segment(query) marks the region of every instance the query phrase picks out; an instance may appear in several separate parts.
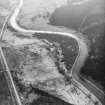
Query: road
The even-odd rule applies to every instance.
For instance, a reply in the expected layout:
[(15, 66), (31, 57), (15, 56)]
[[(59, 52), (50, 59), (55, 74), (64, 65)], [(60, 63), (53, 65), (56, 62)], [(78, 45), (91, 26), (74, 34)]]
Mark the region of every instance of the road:
[(85, 39), (81, 37), (81, 38), (76, 35), (71, 33), (68, 31), (66, 32), (65, 30), (63, 31), (57, 28), (56, 30), (60, 30), (58, 31), (50, 31), (34, 30), (28, 30), (21, 27), (17, 24), (16, 19), (19, 14), (20, 11), (23, 5), (23, 0), (20, 0), (19, 3), (19, 4), (16, 8), (11, 16), (10, 21), (11, 26), (16, 30), (23, 33), (29, 33), (33, 34), (38, 33), (46, 33), (50, 35), (51, 34), (55, 34), (59, 35), (68, 36), (76, 40), (78, 44), (79, 48), (78, 56), (77, 57), (72, 67), (71, 72), (69, 75), (72, 76), (72, 80), (73, 82), (78, 84), (81, 89), (83, 88), (88, 91), (90, 91), (93, 95), (97, 97), (98, 102), (100, 103), (99, 105), (105, 104), (104, 101), (104, 94), (100, 89), (90, 82), (91, 81), (85, 80), (85, 81), (80, 79), (79, 76), (79, 72), (81, 68), (84, 64), (85, 61), (88, 56), (88, 52), (89, 50), (87, 44), (84, 40)]
[[(0, 58), (2, 59), (0, 59), (3, 64), (1, 65), (4, 66), (3, 69), (2, 73), (3, 71), (4, 73), (4, 74), (8, 83), (9, 90), (11, 95), (13, 105), (22, 105), (21, 102), (21, 101), (19, 97), (18, 93), (15, 86), (11, 73), (7, 64), (6, 58), (5, 58), (1, 45), (0, 48)], [(4, 35), (5, 29), (5, 28), (10, 17), (10, 13), (8, 16), (6, 16), (5, 20), (1, 29), (0, 34), (0, 41), (2, 44), (3, 33)], [(8, 104), (10, 105), (9, 102)]]
[[(12, 101), (13, 101), (14, 105), (17, 105), (18, 104), (18, 105), (22, 105), (17, 91), (12, 76), (6, 61), (6, 58), (5, 58), (2, 48), (0, 47), (0, 55), (2, 59), (1, 60), (2, 60), (5, 66), (5, 70), (3, 70), (3, 73), (4, 71), (7, 72), (5, 73), (6, 79), (9, 79), (7, 80), (8, 81), (8, 84), (11, 89), (10, 89), (11, 95), (12, 95)], [(6, 73), (8, 73), (6, 74)]]

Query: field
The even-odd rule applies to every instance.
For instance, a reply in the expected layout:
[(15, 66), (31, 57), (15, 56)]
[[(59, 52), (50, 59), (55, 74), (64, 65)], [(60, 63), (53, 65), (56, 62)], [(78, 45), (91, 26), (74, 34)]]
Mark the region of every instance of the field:
[[(50, 30), (56, 26), (61, 27), (65, 27), (71, 30), (75, 30), (79, 32), (83, 33), (84, 37), (88, 39), (90, 43), (90, 49), (89, 56), (80, 72), (81, 76), (89, 80), (95, 84), (101, 89), (105, 92), (105, 52), (105, 30), (104, 32), (105, 24), (105, 18), (103, 0), (94, 0), (90, 2), (87, 4), (80, 5), (80, 7), (78, 7), (74, 5), (67, 5), (67, 0), (56, 0), (58, 1), (50, 0), (46, 0), (46, 2), (42, 0), (38, 2), (34, 0), (26, 0), (19, 15), (17, 19), (19, 25), (27, 29), (37, 29), (42, 30), (43, 28), (46, 30)], [(49, 35), (45, 34), (41, 35), (35, 34), (33, 38), (38, 38), (42, 40), (45, 39), (59, 46), (58, 48), (60, 48), (63, 52), (63, 57), (64, 57), (62, 61), (66, 66), (67, 69), (70, 70), (73, 64), (78, 53), (78, 48), (77, 44), (72, 38), (70, 39), (65, 37), (59, 38), (58, 36), (56, 37), (52, 34), (50, 38)], [(34, 105), (34, 103), (37, 103), (37, 105), (71, 105), (57, 98), (53, 97), (53, 96), (34, 87), (28, 88), (30, 87), (25, 87), (21, 84), (15, 79), (14, 81), (18, 84), (17, 89), (23, 90), (19, 93), (21, 93), (25, 95), (26, 102), (30, 100), (33, 103), (30, 105)], [(3, 70), (1, 62), (0, 63), (0, 105), (13, 105), (11, 96), (10, 91), (8, 87), (7, 81), (2, 70)], [(4, 2), (0, 2), (0, 30), (1, 30), (5, 21), (5, 20), (9, 14), (11, 14), (14, 9), (18, 3), (16, 0), (12, 1), (13, 0), (6, 1), (8, 0), (1, 0)], [(3, 39), (13, 44), (22, 34), (24, 37), (24, 34), (20, 32), (20, 33), (13, 30), (9, 25), (9, 21), (8, 20)], [(7, 57), (9, 63), (10, 69), (12, 65), (13, 66), (17, 65), (13, 63), (19, 63), (15, 60), (18, 59), (18, 58), (13, 51), (15, 51), (14, 49), (12, 52), (8, 52)], [(46, 23), (53, 26), (47, 28)], [(58, 66), (57, 61), (56, 64)], [(13, 67), (12, 68), (11, 70), (13, 70)], [(59, 70), (61, 69), (60, 67)]]
[[(105, 54), (105, 29), (104, 31), (105, 26), (105, 22), (104, 5), (103, 0), (97, 1), (99, 0), (92, 0), (85, 4), (81, 4), (80, 6), (73, 5), (63, 6), (59, 8), (57, 8), (50, 18), (50, 24), (53, 25), (60, 26), (64, 26), (68, 28), (76, 30), (79, 32), (83, 33), (84, 37), (88, 39), (90, 42), (90, 51), (89, 56), (87, 60), (85, 65), (84, 66), (81, 70), (80, 72), (82, 75), (83, 76), (90, 80), (94, 81), (94, 83), (99, 84), (99, 86), (103, 91), (102, 87), (103, 88), (105, 89)], [(75, 12), (72, 12), (73, 11)]]

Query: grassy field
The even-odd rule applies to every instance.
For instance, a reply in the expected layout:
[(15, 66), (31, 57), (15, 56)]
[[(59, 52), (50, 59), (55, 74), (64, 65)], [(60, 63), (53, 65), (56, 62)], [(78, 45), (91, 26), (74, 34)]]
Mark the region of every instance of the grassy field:
[[(53, 25), (60, 26), (64, 26), (70, 29), (73, 29), (78, 31), (79, 32), (83, 33), (84, 37), (86, 37), (90, 42), (90, 50), (89, 57), (86, 62), (86, 63), (82, 69), (81, 70), (82, 75), (83, 75), (88, 78), (90, 77), (91, 78), (100, 85), (105, 88), (105, 54), (104, 55), (105, 49), (105, 29), (104, 31), (105, 25), (105, 14), (104, 7), (105, 7), (103, 2), (105, 1), (103, 0), (90, 0), (89, 2), (85, 3), (82, 4), (78, 6), (74, 5), (71, 5), (63, 6), (59, 8), (57, 8), (50, 18), (50, 24)], [(73, 11), (75, 12), (72, 12)]]
[[(25, 84), (19, 81), (21, 81), (17, 76), (18, 72), (20, 76), (21, 72), (21, 69), (26, 65), (27, 67), (28, 69), (28, 64), (29, 61), (27, 61), (27, 66), (26, 64), (23, 66), (21, 65), (26, 62), (23, 61), (24, 61), (23, 56), (29, 52), (24, 51), (26, 50), (21, 48), (19, 50), (19, 47), (17, 51), (17, 48), (9, 47), (11, 48), (5, 48), (4, 46), (3, 50), (7, 60), (7, 62), (11, 71), (14, 81), (20, 96), (24, 98), (23, 103), (23, 105), (25, 105), (25, 104), (30, 102), (31, 101), (32, 101), (32, 105), (35, 103), (37, 103), (37, 105), (41, 105), (41, 104), (45, 105), (49, 104), (47, 105), (71, 105), (67, 103), (46, 93), (35, 88), (30, 87), (32, 86), (23, 85)], [(40, 39), (43, 39), (44, 38), (48, 40), (54, 44), (52, 48), (55, 46), (55, 51), (53, 51), (51, 55), (49, 52), (49, 56), (53, 58), (52, 59), (56, 62), (56, 66), (58, 67), (60, 72), (62, 72), (63, 68), (62, 67), (64, 66), (60, 65), (61, 62), (61, 65), (64, 61), (66, 65), (69, 69), (70, 69), (75, 59), (76, 55), (78, 51), (75, 44), (76, 44), (74, 40), (70, 38), (69, 40), (68, 38), (68, 41), (69, 42), (62, 40), (65, 38), (67, 39), (66, 37), (62, 37), (60, 40), (58, 35), (58, 37), (55, 36), (56, 38), (56, 40), (53, 39), (55, 39), (54, 37), (50, 38), (49, 36), (49, 38), (44, 36), (45, 37), (40, 37)], [(59, 59), (59, 52), (57, 51), (62, 50), (58, 48), (61, 46), (57, 44), (57, 43), (62, 44), (63, 42), (65, 46), (62, 46), (61, 47), (63, 51), (67, 49), (72, 55), (73, 56), (69, 56), (71, 60), (67, 62), (65, 61), (67, 60), (62, 58), (63, 56), (60, 55), (61, 59), (60, 57)], [(64, 56), (67, 58), (68, 56), (65, 52)], [(37, 57), (33, 56), (36, 57), (32, 59), (35, 59), (37, 62)], [(68, 62), (70, 63), (71, 61), (71, 65), (67, 64)], [(29, 67), (29, 71), (31, 69), (30, 65)], [(31, 94), (32, 96), (34, 99), (31, 98)], [(28, 59), (28, 55), (27, 57), (24, 57)], [(24, 53), (23, 54), (23, 55), (20, 54)], [(22, 61), (23, 62), (23, 63), (21, 64)], [(55, 35), (53, 35), (51, 35), (53, 36)], [(49, 49), (48, 47), (47, 49)], [(75, 51), (75, 55), (74, 53)], [(52, 55), (53, 54), (55, 55)]]

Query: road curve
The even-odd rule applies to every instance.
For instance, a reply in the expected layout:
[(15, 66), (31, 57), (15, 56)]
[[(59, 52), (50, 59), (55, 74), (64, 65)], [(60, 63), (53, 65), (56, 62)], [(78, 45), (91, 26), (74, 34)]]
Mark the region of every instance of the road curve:
[(103, 95), (104, 93), (102, 91), (89, 81), (84, 81), (80, 79), (78, 75), (79, 73), (80, 68), (83, 66), (86, 59), (88, 55), (88, 47), (86, 43), (83, 38), (80, 38), (74, 34), (71, 33), (67, 31), (68, 32), (62, 31), (61, 32), (58, 27), (58, 29), (56, 29), (60, 31), (43, 31), (41, 30), (42, 31), (38, 30), (28, 30), (21, 27), (17, 24), (16, 19), (19, 13), (21, 8), (23, 5), (23, 0), (20, 0), (19, 3), (19, 4), (14, 11), (10, 19), (10, 24), (15, 30), (25, 33), (32, 33), (30, 34), (40, 33), (55, 34), (66, 36), (68, 36), (76, 40), (78, 44), (79, 48), (79, 52), (77, 57), (72, 67), (71, 71), (70, 76), (72, 76), (72, 81), (79, 85), (80, 88), (84, 88), (87, 91), (89, 91), (93, 93), (95, 98), (95, 96), (98, 98), (96, 98), (99, 102), (100, 104), (99, 105), (105, 104), (103, 101)]

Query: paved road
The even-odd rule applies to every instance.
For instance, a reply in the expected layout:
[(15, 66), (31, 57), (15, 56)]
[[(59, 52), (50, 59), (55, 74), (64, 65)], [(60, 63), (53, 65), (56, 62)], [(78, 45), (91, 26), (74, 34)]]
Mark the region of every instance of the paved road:
[(21, 27), (17, 24), (16, 19), (19, 13), (21, 8), (23, 5), (23, 0), (20, 0), (19, 4), (14, 11), (13, 14), (10, 19), (10, 23), (13, 28), (18, 31), (25, 33), (32, 33), (30, 34), (40, 33), (55, 34), (66, 36), (68, 36), (74, 39), (78, 42), (79, 50), (78, 55), (72, 67), (71, 71), (70, 76), (72, 76), (73, 80), (73, 82), (75, 82), (82, 88), (84, 88), (89, 91), (93, 93), (98, 99), (97, 99), (100, 103), (100, 105), (101, 105), (101, 101), (103, 104), (103, 105), (105, 104), (103, 99), (104, 97), (104, 95), (102, 91), (89, 81), (85, 80), (86, 81), (81, 80), (78, 75), (79, 73), (80, 68), (84, 65), (84, 61), (85, 61), (88, 55), (88, 49), (87, 45), (84, 40), (84, 39), (79, 37), (74, 34), (73, 34), (68, 31), (66, 32), (67, 31), (62, 31), (62, 29), (60, 29), (56, 28), (56, 31), (48, 31), (32, 30), (27, 30)]
[(2, 47), (0, 47), (0, 53), (1, 59), (3, 62), (5, 66), (5, 73), (6, 71), (5, 75), (8, 80), (9, 81), (7, 81), (9, 86), (12, 97), (12, 102), (13, 100), (14, 105), (22, 105), (17, 91), (12, 77), (11, 73), (7, 64), (7, 62), (3, 52)]
[[(19, 97), (18, 93), (15, 86), (11, 73), (7, 64), (6, 58), (5, 58), (1, 45), (2, 47), (1, 43), (2, 44), (3, 33), (4, 35), (6, 25), (10, 17), (10, 13), (5, 19), (5, 20), (1, 29), (0, 34), (0, 46), (1, 44), (0, 49), (0, 59), (2, 62), (3, 63), (2, 66), (4, 66), (3, 71), (1, 71), (5, 73), (4, 74), (8, 83), (9, 90), (11, 95), (11, 99), (13, 100), (11, 100), (13, 105), (22, 105), (21, 102), (20, 98)], [(10, 105), (10, 103), (7, 104)]]
[(81, 84), (85, 87), (97, 97), (103, 104), (104, 105), (105, 104), (105, 100), (104, 96), (105, 98), (104, 92), (99, 89), (99, 88), (89, 81), (83, 78), (82, 79), (84, 80), (81, 80), (79, 76), (81, 74), (79, 72), (81, 68), (84, 64), (85, 58), (86, 60), (86, 55), (88, 55), (88, 49), (86, 45), (85, 45), (83, 41), (78, 42), (80, 43), (79, 46), (80, 46), (80, 50), (78, 55), (73, 65), (71, 71), (72, 69), (72, 73), (73, 81), (76, 81), (74, 82), (78, 81), (78, 84), (79, 82), (81, 86)]

